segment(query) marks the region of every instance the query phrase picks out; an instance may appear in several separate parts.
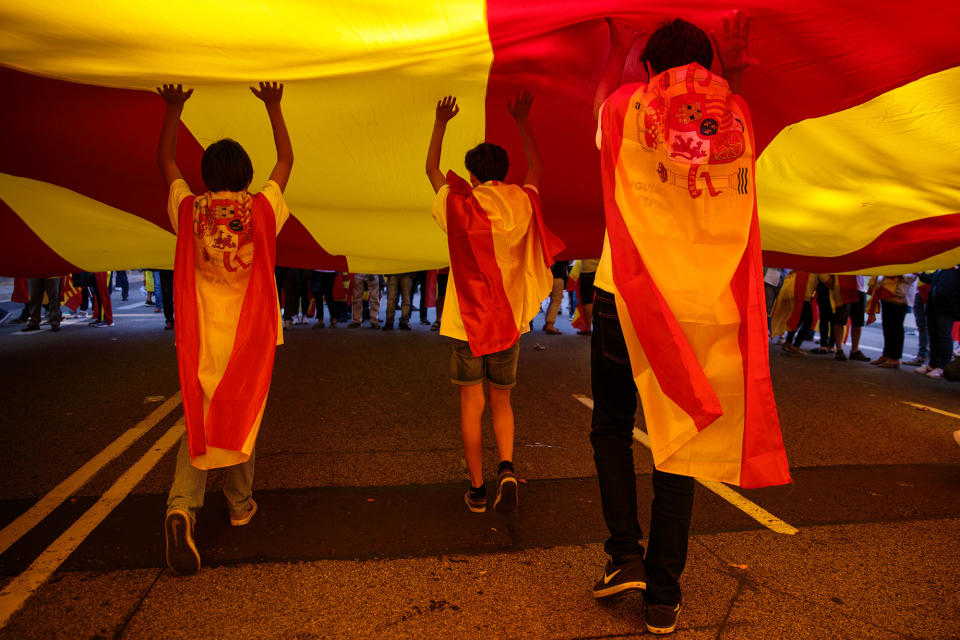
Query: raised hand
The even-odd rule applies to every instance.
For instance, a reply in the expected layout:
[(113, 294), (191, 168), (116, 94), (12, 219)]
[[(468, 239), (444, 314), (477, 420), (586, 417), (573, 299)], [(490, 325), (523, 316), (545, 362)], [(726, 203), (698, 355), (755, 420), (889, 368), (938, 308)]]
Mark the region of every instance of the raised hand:
[(713, 32), (715, 43), (722, 67), (725, 74), (733, 72), (742, 72), (746, 67), (758, 64), (758, 60), (748, 55), (748, 48), (750, 25), (750, 18), (744, 16), (741, 11), (737, 10), (723, 19), (722, 33)]
[(447, 122), (459, 113), (459, 107), (455, 96), (447, 96), (438, 101), (436, 108), (436, 121), (444, 123)]
[(516, 121), (527, 118), (531, 109), (533, 101), (533, 96), (528, 90), (521, 90), (517, 94), (512, 104), (508, 100), (507, 108)]
[(281, 102), (283, 91), (283, 84), (275, 82), (258, 82), (259, 88), (249, 87), (254, 95), (268, 105)]
[(157, 87), (156, 91), (168, 105), (182, 106), (193, 93), (193, 89), (183, 90), (182, 84), (172, 85), (174, 84), (165, 84), (161, 87)]

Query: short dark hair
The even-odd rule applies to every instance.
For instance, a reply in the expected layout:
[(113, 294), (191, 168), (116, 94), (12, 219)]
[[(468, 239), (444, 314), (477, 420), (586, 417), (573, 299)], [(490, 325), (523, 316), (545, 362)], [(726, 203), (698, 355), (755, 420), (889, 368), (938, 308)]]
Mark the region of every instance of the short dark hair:
[(683, 66), (695, 62), (707, 69), (711, 67), (714, 55), (710, 39), (704, 31), (690, 22), (678, 18), (661, 25), (648, 39), (641, 57), (641, 62), (648, 61), (654, 72), (658, 74), (671, 68)]
[(249, 156), (240, 144), (234, 140), (226, 138), (212, 144), (204, 151), (201, 161), (201, 170), (202, 178), (208, 190), (213, 191), (242, 191), (247, 188), (253, 177), (253, 168)]
[(466, 153), (465, 160), (466, 167), (479, 181), (484, 182), (492, 180), (503, 181), (506, 177), (509, 167), (508, 154), (504, 148), (492, 143), (481, 143)]

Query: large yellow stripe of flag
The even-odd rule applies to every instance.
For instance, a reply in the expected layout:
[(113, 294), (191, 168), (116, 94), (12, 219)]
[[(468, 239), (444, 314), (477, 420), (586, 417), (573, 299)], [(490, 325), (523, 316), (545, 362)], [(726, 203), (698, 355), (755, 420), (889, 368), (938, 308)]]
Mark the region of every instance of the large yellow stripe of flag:
[[(960, 142), (960, 67), (924, 77), (847, 110), (793, 124), (781, 131), (761, 155), (757, 163), (757, 191), (764, 250), (811, 256), (840, 256), (859, 250), (875, 239), (879, 230), (912, 221), (960, 212), (960, 182), (956, 179)], [(884, 272), (894, 274), (934, 268), (960, 263), (960, 248), (915, 263), (882, 267)]]
[(54, 251), (69, 263), (91, 272), (111, 270), (118, 265), (127, 265), (132, 268), (147, 267), (171, 268), (176, 238), (167, 231), (140, 217), (109, 206), (65, 188), (39, 181), (0, 173), (0, 198)]
[[(448, 264), (445, 239), (429, 215), (433, 193), (422, 169), (437, 99), (448, 94), (456, 95), (462, 109), (455, 126), (447, 130), (442, 167), (462, 170), (464, 152), (484, 139), (486, 83), (493, 56), (483, 0), (419, 0), (415, 2), (286, 2), (275, 12), (270, 3), (177, 0), (161, 3), (108, 1), (70, 3), (43, 1), (18, 6), (14, 33), (41, 33), (51, 46), (42, 57), (31, 55), (28, 47), (0, 44), (0, 58), (12, 66), (80, 82), (149, 90), (163, 82), (176, 82), (196, 88), (183, 113), (183, 121), (204, 147), (225, 136), (239, 140), (254, 161), (254, 191), (264, 184), (275, 161), (273, 138), (263, 108), (246, 87), (257, 80), (277, 80), (286, 83), (283, 107), (297, 160), (285, 195), (292, 212), (329, 253), (346, 255), (352, 271), (392, 272)], [(79, 34), (97, 47), (72, 47)], [(144, 24), (150, 24), (149, 38), (144, 39)], [(117, 25), (135, 25), (129, 31)]]

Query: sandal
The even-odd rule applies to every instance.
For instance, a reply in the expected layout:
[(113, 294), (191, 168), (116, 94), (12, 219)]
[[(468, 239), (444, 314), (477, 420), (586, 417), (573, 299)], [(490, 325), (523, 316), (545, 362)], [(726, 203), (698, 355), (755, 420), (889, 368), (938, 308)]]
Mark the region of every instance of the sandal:
[(430, 330), (433, 331), (438, 331), (440, 327), (440, 321), (436, 321), (431, 325)]

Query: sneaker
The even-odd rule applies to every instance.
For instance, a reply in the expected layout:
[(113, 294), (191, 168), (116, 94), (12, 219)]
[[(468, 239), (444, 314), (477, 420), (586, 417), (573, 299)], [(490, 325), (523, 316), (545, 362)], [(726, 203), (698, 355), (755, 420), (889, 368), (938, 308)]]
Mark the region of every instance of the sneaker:
[(360, 322), (352, 321), (346, 326), (349, 328), (358, 328), (362, 325), (361, 324)]
[(839, 361), (845, 361), (848, 359), (845, 355), (842, 349), (838, 349), (835, 354), (835, 359)]
[(518, 483), (515, 474), (508, 470), (499, 473), (497, 493), (494, 504), (494, 510), (499, 513), (509, 513), (515, 510), (518, 505)]
[(858, 350), (851, 353), (849, 357), (850, 360), (865, 362), (869, 362), (870, 358), (866, 356), (859, 350)]
[(649, 632), (655, 634), (667, 634), (671, 633), (675, 630), (678, 616), (681, 608), (680, 602), (675, 605), (652, 604), (644, 601), (644, 610), (646, 622), (646, 627)]
[(399, 329), (402, 330), (410, 331), (412, 329), (411, 328), (408, 323), (400, 322), (398, 326)]
[(646, 587), (645, 566), (642, 558), (619, 566), (615, 565), (612, 561), (608, 561), (604, 569), (604, 575), (594, 586), (592, 592), (594, 597), (598, 599), (628, 591), (644, 590)]
[(910, 366), (924, 365), (927, 359), (926, 356), (916, 355), (918, 356), (913, 359), (902, 364)]
[(552, 323), (548, 323), (544, 325), (543, 330), (546, 334), (557, 335), (562, 333), (560, 330), (556, 329)]
[(934, 368), (925, 374), (929, 378), (943, 378), (943, 368)]
[(200, 557), (193, 540), (193, 523), (185, 510), (175, 509), (167, 513), (165, 520), (166, 552), (166, 561), (171, 570), (180, 575), (190, 575), (196, 573), (200, 567)]
[[(934, 369), (927, 364), (923, 364), (915, 369), (914, 368), (914, 372), (920, 374), (926, 374)], [(905, 364), (910, 364), (909, 362)]]
[(21, 332), (30, 332), (39, 330), (40, 328), (39, 324), (31, 322), (22, 328), (21, 327)]
[(486, 511), (487, 499), (485, 496), (481, 498), (476, 498), (472, 497), (469, 488), (464, 496), (464, 500), (470, 511), (476, 513), (482, 513)]
[(113, 327), (115, 323), (111, 322), (98, 322), (91, 325), (92, 326), (96, 328), (102, 328)]
[(799, 348), (792, 344), (787, 343), (784, 348), (788, 355), (796, 357), (805, 357), (806, 353)]
[(245, 510), (239, 513), (230, 512), (230, 522), (231, 526), (243, 526), (249, 523), (252, 518), (256, 513), (258, 509), (256, 502), (251, 498), (248, 502)]

